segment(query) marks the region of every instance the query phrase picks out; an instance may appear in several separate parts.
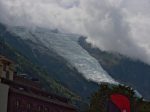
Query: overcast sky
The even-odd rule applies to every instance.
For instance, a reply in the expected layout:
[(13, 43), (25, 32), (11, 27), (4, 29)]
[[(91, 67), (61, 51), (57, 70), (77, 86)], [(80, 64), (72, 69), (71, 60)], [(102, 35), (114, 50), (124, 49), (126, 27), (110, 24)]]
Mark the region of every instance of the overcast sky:
[(10, 25), (18, 25), (31, 27), (35, 26), (39, 26), (53, 29), (54, 28), (58, 28), (59, 30), (71, 33), (76, 33), (84, 35), (88, 37), (89, 42), (103, 50), (117, 52), (133, 58), (142, 60), (142, 61), (150, 64), (150, 0), (0, 0), (0, 22), (9, 24)]

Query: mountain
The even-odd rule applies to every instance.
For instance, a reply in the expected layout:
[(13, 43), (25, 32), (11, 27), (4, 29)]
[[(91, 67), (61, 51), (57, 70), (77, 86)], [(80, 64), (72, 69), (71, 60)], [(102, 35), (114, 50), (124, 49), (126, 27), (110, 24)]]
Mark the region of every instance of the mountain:
[[(79, 96), (71, 91), (67, 88), (65, 87), (57, 81), (48, 75), (47, 71), (46, 71), (43, 69), (38, 65), (32, 62), (20, 52), (19, 52), (9, 44), (7, 43), (5, 43), (5, 45), (0, 44), (1, 53), (5, 56), (13, 61), (16, 65), (16, 69), (19, 75), (20, 74), (27, 74), (27, 76), (26, 77), (31, 80), (39, 80), (40, 82), (41, 87), (42, 87), (41, 89), (48, 91), (52, 93), (67, 97), (73, 99), (79, 99)], [(0, 34), (2, 34), (2, 29), (6, 27), (4, 27), (0, 26)], [(0, 39), (2, 39), (2, 36), (5, 36), (3, 35), (0, 35)], [(4, 47), (5, 50), (2, 51), (2, 47)]]
[[(5, 26), (1, 24), (0, 27), (0, 33), (2, 37), (5, 37), (5, 41), (8, 46), (16, 51), (21, 57), (25, 58), (18, 61), (17, 63), (24, 62), (25, 59), (30, 66), (28, 67), (21, 64), (22, 66), (20, 70), (31, 75), (35, 73), (40, 79), (41, 77), (34, 72), (30, 72), (32, 71), (28, 68), (36, 65), (36, 70), (41, 69), (41, 76), (46, 73), (46, 77), (42, 78), (43, 82), (47, 82), (44, 86), (47, 86), (50, 81), (48, 83), (47, 79), (51, 78), (50, 79), (56, 82), (55, 85), (57, 84), (61, 86), (66, 93), (69, 91), (68, 95), (69, 94), (76, 96), (80, 96), (82, 99), (87, 101), (89, 96), (95, 91), (99, 88), (98, 83), (103, 82), (116, 83), (116, 80), (120, 82), (125, 84), (130, 85), (139, 91), (144, 97), (149, 98), (150, 75), (148, 75), (150, 71), (150, 66), (143, 63), (139, 61), (130, 59), (126, 57), (116, 53), (110, 53), (102, 51), (97, 48), (93, 48), (92, 45), (87, 43), (85, 38), (79, 35), (73, 34), (62, 33), (57, 30), (51, 30), (43, 28), (36, 28), (32, 29), (23, 27), (13, 27)], [(142, 79), (143, 83), (140, 83)]]
[(131, 85), (134, 89), (138, 90), (144, 97), (145, 98), (150, 99), (150, 66), (138, 60), (134, 60), (122, 55), (115, 53), (110, 53), (103, 51), (102, 51), (98, 48), (94, 47), (89, 43), (86, 42), (86, 38), (84, 37), (80, 37), (79, 41), (78, 41), (81, 46), (92, 56), (95, 57), (104, 69), (105, 70), (107, 71), (109, 75), (121, 83), (128, 84), (126, 85)]
[[(35, 74), (34, 76), (38, 76), (38, 79), (42, 77), (44, 84), (44, 86), (51, 85), (51, 84), (47, 84), (52, 81), (46, 81), (50, 79), (54, 80), (56, 85), (62, 86), (57, 89), (62, 88), (70, 92), (67, 94), (72, 94), (76, 96), (80, 96), (82, 99), (87, 101), (91, 94), (92, 93), (97, 90), (99, 86), (94, 80), (98, 80), (96, 74), (102, 80), (113, 82), (113, 79), (103, 70), (99, 64), (96, 59), (91, 56), (79, 45), (78, 46), (77, 38), (74, 38), (70, 39), (70, 37), (75, 35), (65, 34), (59, 33), (52, 30), (49, 30), (41, 28), (35, 29), (35, 30), (22, 27), (7, 27), (1, 24), (0, 27), (0, 31), (1, 37), (4, 37), (5, 39), (6, 44), (17, 53), (13, 59), (14, 60), (18, 63), (21, 68), (22, 71), (31, 75)], [(42, 70), (40, 75), (37, 74), (38, 73), (29, 69), (31, 68), (35, 65), (37, 66), (36, 70), (42, 69), (40, 70)], [(93, 71), (95, 74), (91, 79), (91, 80), (88, 79), (90, 74), (92, 74)], [(92, 66), (97, 67), (95, 71), (93, 70)], [(81, 67), (84, 66), (83, 64), (87, 65), (87, 67)], [(88, 75), (86, 78), (86, 73), (90, 73)], [(73, 54), (72, 55), (73, 52), (77, 52)], [(21, 56), (21, 59), (17, 59), (20, 58)], [(80, 66), (80, 68), (77, 67)], [(96, 73), (99, 72), (99, 74)], [(94, 63), (97, 62), (96, 64)], [(27, 65), (25, 64), (28, 63)]]
[[(8, 28), (8, 31), (12, 34), (17, 36), (24, 41), (26, 41), (28, 45), (32, 50), (32, 52), (37, 58), (38, 59), (39, 58), (37, 54), (35, 53), (39, 52), (41, 54), (47, 55), (51, 55), (51, 52), (58, 54), (58, 56), (59, 56), (65, 59), (69, 67), (71, 67), (71, 66), (77, 69), (87, 80), (91, 80), (97, 82), (107, 82), (114, 83), (114, 80), (103, 70), (101, 66), (96, 59), (89, 55), (89, 53), (85, 50), (78, 44), (78, 40), (80, 36), (72, 34), (57, 33), (53, 31), (47, 29), (41, 28), (36, 28), (33, 30), (28, 29), (24, 28), (16, 27), (11, 27), (13, 28)], [(41, 63), (43, 63), (44, 59), (43, 59)], [(47, 68), (48, 70), (50, 69), (48, 68)]]

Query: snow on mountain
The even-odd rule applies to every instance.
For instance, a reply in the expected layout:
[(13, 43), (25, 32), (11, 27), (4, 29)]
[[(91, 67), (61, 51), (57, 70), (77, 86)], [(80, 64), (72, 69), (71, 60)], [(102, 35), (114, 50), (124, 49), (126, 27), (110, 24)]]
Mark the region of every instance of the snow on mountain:
[[(51, 30), (40, 28), (32, 29), (28, 29), (20, 27), (11, 27), (7, 29), (12, 33), (20, 37), (25, 40), (29, 40), (37, 44), (38, 45), (33, 47), (38, 47), (39, 50), (42, 54), (43, 52), (40, 48), (42, 45), (45, 49), (52, 49), (56, 52), (61, 56), (63, 57), (73, 66), (80, 72), (83, 74), (86, 79), (94, 81), (98, 83), (102, 82), (115, 83), (116, 83), (112, 77), (108, 75), (106, 71), (103, 70), (103, 69), (97, 60), (93, 57), (85, 50), (77, 43), (79, 42), (77, 42), (80, 36), (79, 35), (71, 34), (67, 34), (63, 33), (55, 32)], [(49, 52), (44, 52), (46, 53), (48, 53)], [(48, 50), (44, 50), (46, 51)]]

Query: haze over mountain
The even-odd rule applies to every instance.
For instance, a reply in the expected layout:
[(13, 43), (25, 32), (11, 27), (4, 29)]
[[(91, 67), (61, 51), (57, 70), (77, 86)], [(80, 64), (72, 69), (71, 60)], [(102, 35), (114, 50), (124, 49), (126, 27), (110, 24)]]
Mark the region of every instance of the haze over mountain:
[[(96, 89), (98, 84), (91, 82), (93, 83), (87, 81), (91, 80), (97, 82), (101, 82), (101, 81), (114, 83), (115, 79), (119, 80), (124, 78), (125, 79), (134, 85), (134, 87), (139, 87), (139, 90), (144, 93), (144, 95), (148, 97), (149, 92), (147, 92), (150, 84), (149, 77), (149, 68), (148, 64), (150, 64), (150, 37), (149, 39), (150, 31), (150, 12), (149, 14), (150, 1), (148, 0), (136, 1), (138, 0), (27, 0), (0, 0), (0, 22), (8, 27), (2, 32), (1, 36), (6, 36), (9, 43), (13, 47), (30, 59), (49, 71), (55, 74), (51, 75), (51, 76), (57, 79), (64, 85), (76, 92), (79, 93), (81, 89), (86, 90), (81, 94), (84, 95), (88, 90), (89, 94), (94, 90), (90, 90), (88, 87)], [(124, 55), (133, 59), (130, 63), (125, 57), (125, 63), (116, 65), (111, 68), (106, 68), (110, 65), (106, 66), (102, 65), (99, 55), (99, 50), (105, 51), (116, 54), (120, 54)], [(78, 40), (81, 34), (86, 37), (86, 41), (92, 44), (89, 49), (85, 49), (83, 45), (79, 45)], [(140, 65), (140, 67), (135, 67), (134, 72), (130, 72), (130, 65), (133, 61), (134, 65)], [(93, 54), (88, 50), (93, 50), (93, 46), (98, 48)], [(76, 85), (76, 81), (81, 84), (80, 89)], [(136, 63), (139, 60), (143, 61), (146, 64)], [(146, 83), (139, 83), (140, 78), (143, 78), (142, 82), (146, 81)], [(70, 80), (73, 82), (69, 85), (70, 82), (66, 82), (66, 80)], [(57, 71), (57, 70), (62, 67), (61, 71)], [(127, 72), (123, 72), (124, 70), (128, 70)], [(126, 73), (130, 73), (130, 75), (126, 75)], [(116, 61), (110, 57), (111, 60)], [(64, 75), (60, 76), (63, 72)], [(135, 70), (138, 68), (138, 72)], [(67, 74), (67, 73), (69, 74), (69, 79)], [(137, 83), (134, 83), (136, 79)], [(106, 61), (101, 61), (106, 63)], [(124, 62), (124, 58), (123, 61), (120, 62)], [(144, 92), (146, 89), (146, 93)], [(103, 67), (102, 69), (101, 64)]]
[(135, 0), (80, 0), (23, 0), (0, 0), (0, 21), (10, 25), (32, 27), (32, 28), (37, 26), (49, 28), (54, 29), (58, 28), (60, 30), (64, 32), (75, 33), (84, 35), (87, 37), (87, 41), (105, 51), (113, 52), (117, 52), (125, 55), (132, 58), (141, 60), (146, 63), (150, 64), (150, 41), (149, 37), (150, 33), (150, 12), (149, 14), (150, 0), (143, 0), (139, 1)]
[[(45, 72), (41, 73), (41, 76), (48, 79), (44, 79), (47, 83), (46, 87), (47, 86), (49, 85), (47, 81), (50, 78), (54, 79), (55, 80), (76, 94), (77, 94), (83, 98), (81, 99), (87, 99), (94, 91), (98, 89), (98, 84), (94, 82), (100, 82), (104, 81), (105, 82), (114, 83), (114, 81), (101, 67), (97, 60), (88, 54), (88, 52), (81, 47), (78, 43), (77, 35), (69, 34), (58, 33), (58, 32), (45, 29), (41, 28), (39, 28), (35, 30), (30, 30), (23, 27), (15, 27), (11, 28), (0, 24), (0, 38), (4, 38), (6, 43), (11, 49), (15, 49), (18, 53), (19, 52), (16, 57), (20, 59), (20, 55), (25, 57), (26, 58), (32, 63), (36, 65), (45, 71), (46, 71), (47, 75), (46, 78), (45, 76)], [(21, 63), (21, 67), (25, 73), (29, 73), (29, 75), (33, 75), (39, 77), (37, 78), (41, 78), (36, 73), (30, 71), (29, 67), (26, 64), (26, 60), (23, 59), (15, 63)], [(9, 56), (11, 59), (11, 53), (8, 52)], [(76, 35), (76, 39), (74, 38), (71, 39), (70, 37), (75, 37)], [(15, 61), (19, 59), (14, 59)]]
[[(87, 80), (91, 80), (99, 83), (100, 82), (104, 82), (113, 83), (115, 82), (101, 67), (97, 60), (89, 55), (87, 51), (83, 49), (79, 44), (78, 46), (78, 40), (80, 36), (78, 35), (69, 34), (57, 33), (56, 31), (56, 33), (47, 29), (39, 28), (33, 29), (35, 30), (31, 30), (21, 27), (13, 27), (7, 29), (9, 32), (19, 37), (25, 41), (30, 41), (35, 44), (33, 45), (31, 44), (30, 46), (33, 52), (34, 53), (35, 50), (37, 50), (42, 54), (48, 55), (52, 53), (50, 51), (51, 49), (55, 52), (64, 58), (74, 67), (81, 73), (82, 73)], [(36, 54), (34, 54), (34, 55), (38, 55)], [(37, 57), (39, 56), (35, 56)]]
[(98, 48), (94, 47), (93, 49), (92, 45), (86, 42), (86, 38), (85, 37), (81, 37), (78, 42), (84, 49), (88, 51), (90, 55), (94, 57), (101, 65), (103, 69), (107, 71), (108, 74), (114, 78), (114, 79), (123, 84), (129, 85), (140, 92), (141, 96), (142, 94), (144, 98), (150, 99), (149, 93), (150, 91), (150, 74), (149, 76), (150, 71), (150, 67), (149, 65), (144, 63), (140, 61), (134, 60), (123, 55), (121, 55), (117, 53), (111, 53), (102, 51)]
[[(57, 30), (51, 30), (43, 28), (30, 29), (23, 27), (11, 27), (0, 25), (0, 36), (4, 38), (6, 43), (11, 49), (15, 49), (25, 57), (33, 63), (34, 63), (44, 70), (49, 74), (45, 77), (49, 78), (48, 77), (58, 81), (61, 84), (78, 95), (82, 96), (82, 98), (87, 100), (87, 97), (96, 90), (99, 88), (97, 83), (102, 82), (116, 83), (115, 80), (119, 81), (119, 82), (131, 85), (139, 91), (144, 97), (149, 98), (149, 90), (150, 82), (149, 80), (150, 76), (149, 74), (150, 70), (150, 66), (135, 60), (132, 60), (126, 57), (116, 53), (114, 54), (103, 52), (99, 48), (94, 48), (86, 42), (85, 38), (79, 35), (72, 34), (62, 33)], [(30, 74), (35, 74), (28, 69), (26, 72)], [(141, 79), (143, 82), (145, 83), (141, 83)], [(27, 68), (22, 67), (25, 69)], [(17, 55), (18, 56), (21, 54)]]

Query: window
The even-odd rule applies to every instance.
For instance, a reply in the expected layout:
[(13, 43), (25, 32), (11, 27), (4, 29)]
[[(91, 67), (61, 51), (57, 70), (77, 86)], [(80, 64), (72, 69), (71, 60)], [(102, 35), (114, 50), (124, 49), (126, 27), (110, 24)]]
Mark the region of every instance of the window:
[(3, 71), (6, 71), (7, 66), (5, 65), (7, 64), (3, 64)]
[(19, 100), (16, 100), (16, 107), (19, 108), (20, 104)]
[(42, 106), (38, 106), (38, 112), (42, 112)]
[(49, 111), (48, 107), (45, 107), (44, 110), (44, 112), (48, 112)]
[(7, 72), (6, 70), (6, 79), (9, 79), (9, 75), (10, 75), (8, 70)]
[(27, 104), (27, 109), (30, 110), (31, 108), (31, 104)]

